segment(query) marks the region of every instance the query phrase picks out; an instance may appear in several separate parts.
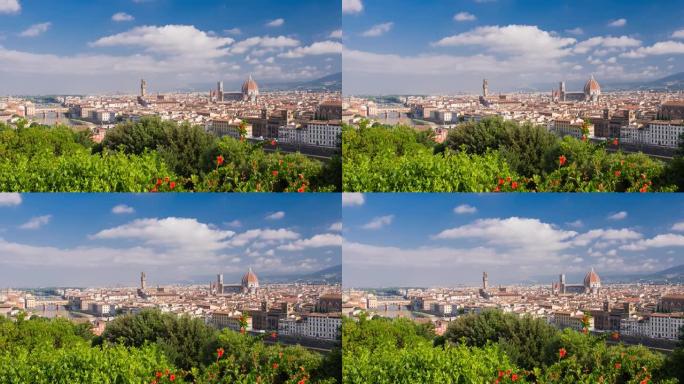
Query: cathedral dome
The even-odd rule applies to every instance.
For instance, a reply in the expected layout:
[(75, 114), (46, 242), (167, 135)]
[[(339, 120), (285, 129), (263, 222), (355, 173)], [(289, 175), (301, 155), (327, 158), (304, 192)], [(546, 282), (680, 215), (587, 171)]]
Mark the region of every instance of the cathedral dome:
[(248, 79), (243, 83), (242, 87), (242, 91), (243, 95), (247, 95), (258, 94), (259, 90), (257, 83), (253, 80), (252, 76), (250, 75)]
[(599, 83), (594, 79), (593, 75), (592, 75), (585, 85), (584, 90), (585, 95), (589, 95), (600, 94), (601, 90)]
[(258, 287), (259, 284), (258, 279), (255, 273), (254, 274), (251, 268), (250, 268), (248, 272), (243, 276), (242, 281), (242, 286), (246, 288)]
[(593, 267), (590, 272), (587, 273), (584, 280), (584, 286), (588, 288), (600, 286), (601, 283), (598, 274), (594, 271)]

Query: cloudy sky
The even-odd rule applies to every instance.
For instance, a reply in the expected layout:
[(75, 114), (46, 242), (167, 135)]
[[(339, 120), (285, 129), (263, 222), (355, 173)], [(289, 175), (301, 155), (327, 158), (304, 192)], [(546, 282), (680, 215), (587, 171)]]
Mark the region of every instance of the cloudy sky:
[(672, 266), (684, 264), (684, 200), (673, 194), (346, 194), (343, 200), (344, 239), (343, 250), (343, 282), (346, 287), (410, 286), (450, 286), (479, 284), (482, 272), (487, 271), (492, 285), (532, 282), (550, 283), (560, 273), (567, 273), (569, 282), (581, 282), (581, 277), (593, 266), (599, 275), (613, 275), (656, 272)]
[(413, 1), (378, 0), (343, 0), (344, 58), (344, 93), (349, 94), (435, 93), (480, 92), (482, 77), (488, 77), (492, 92), (525, 89), (547, 89), (565, 79), (569, 90), (579, 90), (593, 72), (599, 82), (627, 82), (653, 79), (684, 71), (684, 0), (637, 1), (633, 0), (562, 0), (556, 1), (534, 0), (435, 0)]
[(106, 194), (0, 194), (0, 287), (134, 285), (141, 271), (145, 271), (151, 284), (192, 280), (222, 272), (227, 282), (237, 282), (250, 265), (258, 275), (282, 275), (314, 272), (341, 263), (341, 217), (339, 194), (162, 194), (158, 195)]
[(174, 90), (224, 80), (226, 90), (236, 89), (250, 72), (258, 81), (282, 82), (317, 78), (341, 70), (341, 12), (339, 0), (305, 0), (291, 1), (269, 0), (205, 0), (199, 1), (161, 0), (0, 0), (0, 95), (17, 94), (136, 92), (141, 77), (147, 78), (149, 92)]

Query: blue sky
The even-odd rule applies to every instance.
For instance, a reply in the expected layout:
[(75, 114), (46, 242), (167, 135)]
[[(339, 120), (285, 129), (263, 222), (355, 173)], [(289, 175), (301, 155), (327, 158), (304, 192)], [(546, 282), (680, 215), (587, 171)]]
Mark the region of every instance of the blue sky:
[(436, 0), (414, 1), (372, 0), (343, 0), (344, 58), (344, 93), (349, 94), (435, 93), (478, 92), (483, 77), (488, 77), (492, 92), (532, 88), (545, 90), (565, 79), (570, 90), (578, 90), (593, 72), (599, 82), (610, 83), (649, 80), (684, 71), (684, 0), (641, 1), (627, 0), (592, 1), (490, 0)]
[(250, 265), (258, 275), (284, 275), (313, 272), (341, 263), (341, 210), (338, 194), (165, 194), (157, 195), (141, 194), (0, 194), (0, 285), (17, 287), (62, 285), (79, 286), (133, 285), (141, 271), (145, 271), (151, 284), (193, 280), (223, 272), (227, 281), (237, 281)]
[(479, 284), (482, 272), (487, 270), (491, 284), (503, 284), (537, 282), (549, 283), (560, 273), (567, 273), (569, 281), (578, 281), (593, 266), (600, 275), (620, 275), (661, 271), (672, 266), (684, 264), (684, 200), (675, 194), (361, 194), (345, 194), (343, 201), (344, 243), (343, 248), (343, 280), (346, 287), (407, 286), (453, 286), (465, 284)]
[(339, 0), (305, 0), (291, 1), (269, 0), (205, 0), (199, 1), (165, 0), (0, 0), (0, 85), (0, 94), (136, 92), (140, 77), (146, 77), (151, 92), (175, 90), (224, 80), (227, 90), (236, 89), (250, 72), (258, 81), (283, 82), (317, 78), (341, 70), (341, 12)]

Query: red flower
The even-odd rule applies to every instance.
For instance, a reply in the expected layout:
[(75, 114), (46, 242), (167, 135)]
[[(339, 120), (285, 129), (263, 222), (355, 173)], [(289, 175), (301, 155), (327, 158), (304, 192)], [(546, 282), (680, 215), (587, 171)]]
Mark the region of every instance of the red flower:
[(500, 192), (500, 187), (498, 186), (492, 191), (495, 192)]
[(273, 170), (272, 173), (272, 175), (275, 176), (273, 177), (278, 176), (278, 172), (277, 170)]
[(619, 177), (621, 175), (621, 171), (620, 170), (616, 170), (614, 173), (616, 177)]
[(160, 186), (162, 183), (162, 179), (158, 178), (156, 182), (156, 186)]
[(299, 179), (304, 179), (304, 175), (302, 174), (297, 175), (299, 176)]
[(155, 376), (158, 378), (161, 378), (163, 374), (161, 373), (163, 372), (156, 372)]
[(297, 188), (297, 192), (301, 193), (305, 192), (306, 188), (303, 184), (298, 190)]
[(618, 139), (616, 138), (614, 138), (613, 143), (614, 146), (617, 146), (619, 143)]
[(500, 383), (500, 379), (497, 378), (497, 380), (496, 378), (493, 384), (499, 384)]
[(272, 368), (274, 369), (278, 369), (278, 365), (279, 367), (278, 363), (273, 363)]
[(619, 334), (618, 332), (613, 332), (611, 336), (613, 340), (619, 340), (620, 335)]
[(585, 327), (582, 331), (583, 334), (588, 334), (588, 329), (586, 328)]
[(300, 379), (302, 380), (298, 381), (298, 384), (305, 384), (306, 383), (305, 379)]
[(169, 185), (170, 189), (174, 189), (176, 185), (176, 183), (172, 181), (172, 182), (169, 183)]
[(222, 165), (224, 162), (224, 157), (222, 155), (218, 155), (220, 156), (217, 156), (216, 161), (218, 166)]
[(508, 177), (506, 177), (506, 181), (508, 182), (512, 182), (510, 181), (512, 180), (510, 176)]
[(617, 370), (621, 369), (621, 363), (617, 362), (619, 363), (615, 363), (615, 369), (619, 369)]
[(271, 142), (272, 147), (273, 146), (276, 146), (277, 144), (277, 140), (273, 139)]
[(241, 334), (245, 334), (246, 330), (245, 332), (245, 328), (241, 328), (240, 331)]
[(151, 384), (157, 384), (158, 382), (156, 379), (154, 380), (153, 381), (152, 379)]
[(170, 374), (169, 376), (169, 380), (172, 381), (174, 381), (176, 377), (175, 376), (174, 374)]
[(169, 183), (170, 179), (167, 175), (164, 179), (165, 182), (168, 183)]
[(645, 379), (641, 381), (640, 384), (648, 384), (648, 379)]
[(504, 372), (500, 370), (499, 372), (498, 370), (498, 378), (502, 378), (504, 376)]
[(158, 189), (156, 185), (155, 188), (154, 186), (151, 190), (151, 192), (157, 193), (155, 192), (158, 192)]
[(567, 353), (566, 349), (564, 348), (560, 348), (559, 352), (559, 356), (561, 359), (565, 357)]
[(518, 380), (518, 376), (517, 374), (513, 374), (511, 377), (511, 380), (515, 382), (516, 381)]
[(562, 154), (559, 158), (559, 162), (560, 166), (563, 166), (567, 161), (566, 157), (563, 155)]
[(499, 178), (498, 183), (498, 185), (503, 185), (505, 181), (504, 180), (503, 178)]
[(217, 354), (218, 358), (220, 358), (224, 355), (224, 351), (225, 352), (223, 348), (219, 348), (218, 350), (217, 348)]
[(639, 191), (642, 193), (644, 193), (648, 191), (648, 185), (646, 184), (645, 183)]
[(271, 334), (271, 338), (274, 339), (278, 338), (277, 337), (277, 333), (276, 332), (272, 332)]
[(511, 184), (512, 189), (517, 189), (518, 185), (518, 183), (514, 181)]

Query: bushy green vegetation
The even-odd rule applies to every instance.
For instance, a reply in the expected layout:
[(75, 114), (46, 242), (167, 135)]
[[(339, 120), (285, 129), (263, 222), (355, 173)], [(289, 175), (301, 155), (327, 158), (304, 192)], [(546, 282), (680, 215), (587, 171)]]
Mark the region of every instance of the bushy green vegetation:
[(488, 118), (476, 123), (465, 123), (452, 130), (443, 144), (435, 144), (428, 133), (417, 131), (409, 127), (360, 124), (359, 129), (347, 125), (343, 130), (343, 187), (344, 191), (377, 192), (393, 191), (420, 192), (491, 192), (518, 191), (557, 192), (643, 192), (684, 190), (684, 161), (680, 158), (667, 164), (642, 154), (611, 153), (606, 150), (606, 144), (598, 145), (568, 137), (560, 139), (542, 127), (508, 121), (498, 118)]
[(341, 381), (340, 355), (338, 351), (324, 357), (298, 346), (266, 345), (261, 338), (227, 330), (217, 331), (204, 324), (201, 320), (146, 310), (137, 315), (122, 316), (112, 322), (101, 337), (94, 337), (87, 326), (60, 319), (50, 320), (39, 318), (24, 319), (21, 315), (16, 321), (0, 318), (0, 384), (69, 383), (157, 383), (181, 382), (206, 383), (312, 383), (333, 384)]
[(243, 192), (328, 192), (341, 190), (341, 162), (339, 157), (324, 163), (299, 154), (286, 154), (279, 151), (266, 153), (263, 146), (278, 146), (275, 142), (253, 143), (228, 137), (218, 139), (198, 126), (179, 124), (147, 116), (139, 122), (121, 123), (109, 132), (101, 144), (94, 145), (85, 132), (74, 132), (66, 127), (25, 126), (22, 122), (11, 128), (0, 123), (0, 191), (35, 192), (151, 192), (174, 191)]
[(346, 319), (343, 324), (343, 383), (511, 383), (626, 383), (677, 383), (677, 376), (673, 369), (674, 363), (660, 354), (641, 346), (609, 345), (601, 338), (570, 330), (560, 331), (540, 320), (492, 311), (487, 311), (480, 315), (466, 315), (451, 323), (444, 337), (435, 337), (422, 326), (405, 319), (361, 318), (357, 321)]

